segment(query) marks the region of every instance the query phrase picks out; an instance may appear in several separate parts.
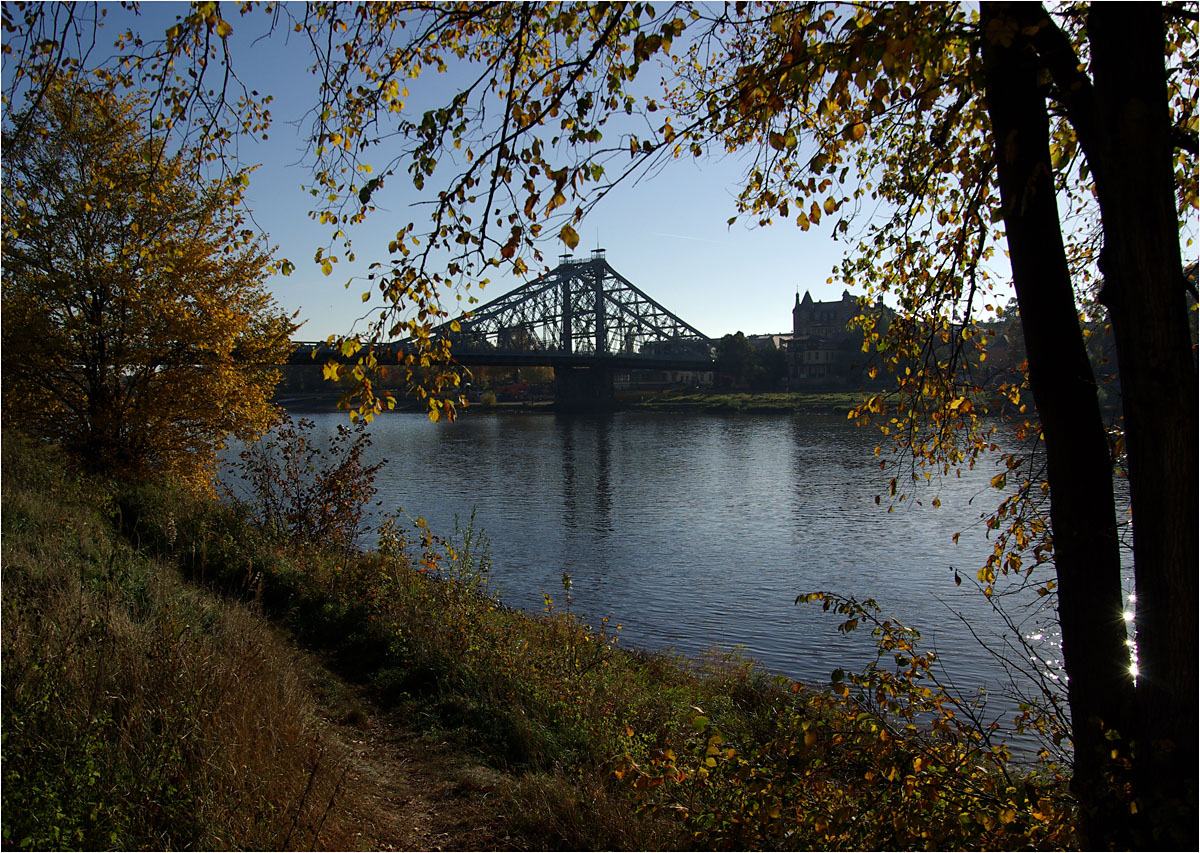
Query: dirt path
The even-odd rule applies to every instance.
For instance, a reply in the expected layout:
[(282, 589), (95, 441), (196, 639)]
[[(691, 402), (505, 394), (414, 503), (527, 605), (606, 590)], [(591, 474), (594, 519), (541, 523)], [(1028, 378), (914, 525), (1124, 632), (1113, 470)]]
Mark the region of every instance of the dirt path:
[(314, 687), (325, 713), (330, 735), (337, 741), (346, 772), (336, 807), (339, 827), (321, 840), (322, 847), (374, 850), (518, 850), (521, 844), (506, 834), (499, 801), (507, 777), (475, 761), (459, 747), (438, 742), (416, 732), (394, 712), (379, 708), (364, 689), (341, 681), (315, 663)]
[(446, 746), (428, 743), (387, 719), (377, 717), (346, 733), (352, 752), (352, 765), (346, 781), (347, 793), (363, 821), (360, 831), (364, 848), (376, 850), (482, 850), (513, 849), (489, 801), (497, 786), (505, 780), (494, 770), (469, 763)]

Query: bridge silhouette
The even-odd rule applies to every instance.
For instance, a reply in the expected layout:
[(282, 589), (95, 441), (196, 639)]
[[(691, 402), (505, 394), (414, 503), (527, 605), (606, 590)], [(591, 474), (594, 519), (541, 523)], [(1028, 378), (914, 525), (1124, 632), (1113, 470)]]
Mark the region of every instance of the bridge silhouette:
[[(614, 373), (632, 370), (713, 370), (713, 341), (651, 298), (612, 268), (605, 258), (604, 250), (595, 250), (589, 259), (577, 260), (565, 255), (557, 268), (455, 319), (457, 330), (448, 322), (431, 329), (431, 336), (449, 338), (453, 361), (464, 366), (550, 366), (555, 371), (555, 399), (561, 405), (580, 406), (602, 405), (612, 401)], [(288, 363), (301, 364), (334, 360), (348, 361), (337, 348), (323, 343), (299, 343)], [(375, 346), (375, 355), (381, 364), (392, 363), (412, 346), (408, 340)]]

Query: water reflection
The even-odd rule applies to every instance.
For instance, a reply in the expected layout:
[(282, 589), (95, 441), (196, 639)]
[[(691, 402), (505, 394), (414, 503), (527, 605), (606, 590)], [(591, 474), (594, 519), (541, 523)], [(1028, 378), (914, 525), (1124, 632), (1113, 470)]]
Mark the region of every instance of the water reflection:
[(562, 488), (564, 506), (563, 517), (564, 529), (570, 532), (592, 534), (588, 540), (593, 544), (601, 544), (614, 530), (612, 517), (613, 497), (609, 458), (610, 454), (611, 414), (603, 415), (571, 417), (563, 415), (555, 416), (560, 443), (563, 469)]
[[(594, 621), (608, 615), (623, 625), (622, 642), (699, 654), (712, 647), (742, 647), (773, 671), (817, 683), (836, 668), (859, 669), (874, 657), (867, 631), (837, 632), (841, 619), (817, 606), (793, 604), (800, 593), (824, 589), (877, 600), (886, 614), (923, 630), (924, 643), (945, 661), (944, 675), (966, 692), (1007, 687), (1009, 676), (974, 635), (998, 650), (1003, 626), (984, 597), (954, 577), (971, 579), (991, 551), (980, 510), (996, 503), (989, 462), (958, 476), (912, 487), (910, 500), (892, 512), (874, 501), (888, 483), (873, 454), (877, 436), (833, 416), (748, 416), (672, 415), (626, 412), (592, 416), (471, 412), (451, 425), (434, 425), (421, 415), (388, 415), (372, 424), (373, 453), (391, 460), (378, 481), (384, 511), (401, 506), (446, 534), (473, 513), (492, 541), (493, 573), (506, 603), (536, 612), (543, 607), (543, 591), (559, 598), (563, 571), (571, 575), (573, 608)], [(1020, 635), (1041, 636), (1038, 659), (1057, 660), (1057, 632), (1043, 599), (1018, 592), (1010, 599)], [(313, 416), (324, 429), (335, 430), (341, 415)], [(992, 712), (1011, 718), (1015, 705), (996, 700)]]

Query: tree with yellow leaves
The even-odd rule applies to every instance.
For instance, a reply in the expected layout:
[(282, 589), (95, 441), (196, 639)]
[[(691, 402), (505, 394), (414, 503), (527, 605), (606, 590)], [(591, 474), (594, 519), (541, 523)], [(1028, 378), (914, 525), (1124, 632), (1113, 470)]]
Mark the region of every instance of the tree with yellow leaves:
[(61, 443), (94, 469), (123, 474), (164, 473), (184, 478), (201, 490), (208, 488), (217, 451), (230, 434), (249, 438), (272, 422), (271, 393), (295, 326), (273, 303), (262, 283), (273, 265), (255, 232), (245, 227), (236, 211), (249, 176), (243, 171), (212, 182), (198, 181), (185, 156), (149, 139), (135, 117), (136, 100), (66, 78), (16, 118), (23, 132), (6, 136), (3, 158), (3, 405), (5, 422)]

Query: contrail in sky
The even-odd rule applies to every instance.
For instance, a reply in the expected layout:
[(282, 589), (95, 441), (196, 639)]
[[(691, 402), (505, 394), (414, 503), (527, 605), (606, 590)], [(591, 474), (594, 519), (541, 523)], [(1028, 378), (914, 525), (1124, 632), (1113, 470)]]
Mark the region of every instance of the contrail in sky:
[(725, 241), (720, 241), (703, 238), (697, 238), (691, 236), (658, 232), (651, 232), (651, 236), (680, 239), (706, 243), (714, 245), (725, 245)]

